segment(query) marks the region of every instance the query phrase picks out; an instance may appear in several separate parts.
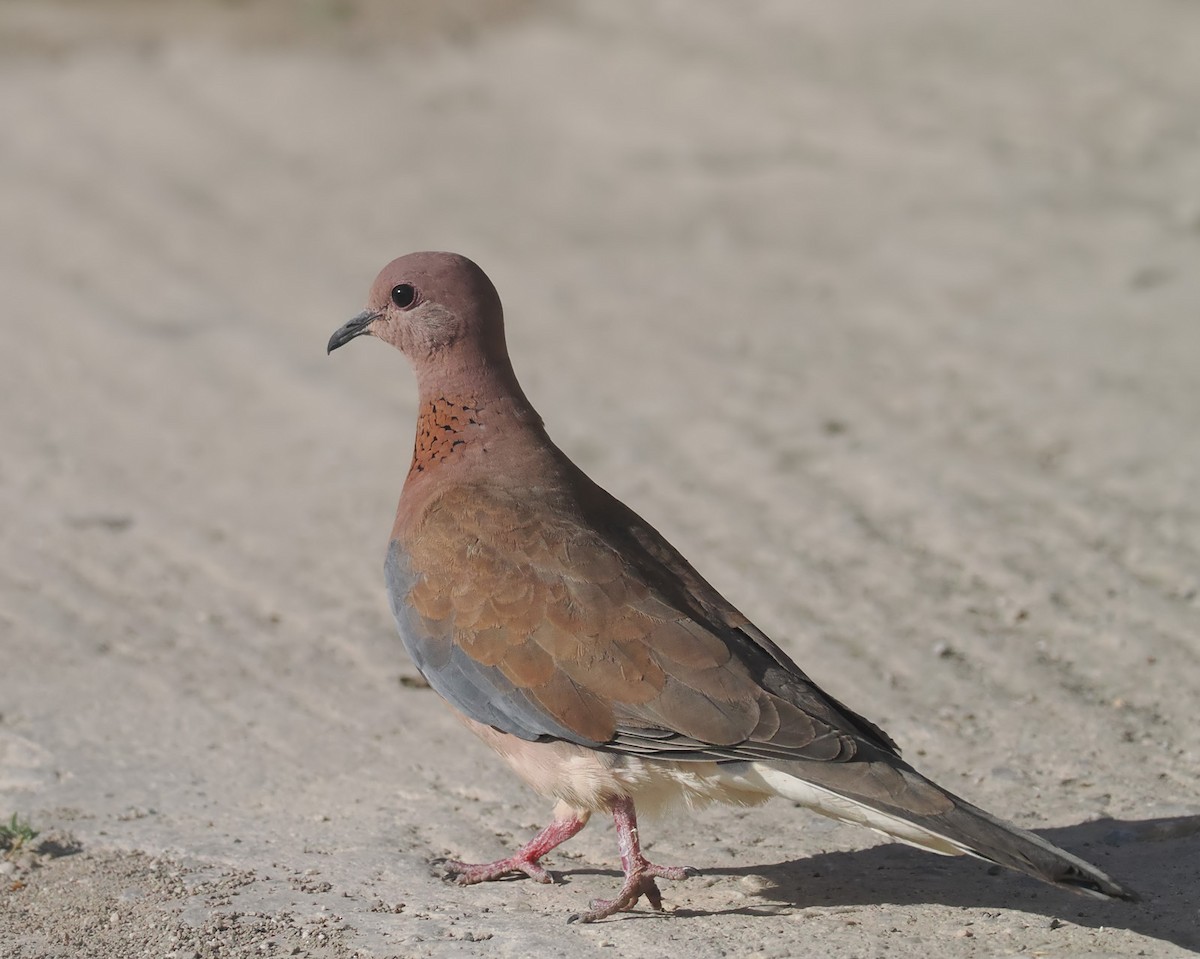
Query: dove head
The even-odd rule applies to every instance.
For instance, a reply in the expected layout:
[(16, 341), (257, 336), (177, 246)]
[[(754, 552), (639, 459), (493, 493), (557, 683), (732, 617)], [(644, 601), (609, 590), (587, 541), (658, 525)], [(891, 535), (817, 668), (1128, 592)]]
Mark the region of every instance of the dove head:
[(505, 342), (502, 309), (498, 293), (486, 274), (473, 261), (454, 253), (426, 252), (404, 255), (385, 266), (372, 285), (366, 309), (338, 329), (328, 342), (329, 353), (361, 335), (372, 335), (398, 348), (409, 358), (423, 387), (435, 388), (441, 379), (462, 377), (513, 380)]

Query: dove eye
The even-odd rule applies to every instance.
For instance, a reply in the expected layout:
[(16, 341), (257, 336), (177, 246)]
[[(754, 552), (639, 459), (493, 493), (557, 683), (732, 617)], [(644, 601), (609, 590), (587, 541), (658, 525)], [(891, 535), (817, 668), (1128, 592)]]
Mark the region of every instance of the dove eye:
[(399, 284), (391, 290), (391, 300), (398, 308), (407, 309), (415, 304), (417, 297), (417, 292), (413, 286), (409, 284)]

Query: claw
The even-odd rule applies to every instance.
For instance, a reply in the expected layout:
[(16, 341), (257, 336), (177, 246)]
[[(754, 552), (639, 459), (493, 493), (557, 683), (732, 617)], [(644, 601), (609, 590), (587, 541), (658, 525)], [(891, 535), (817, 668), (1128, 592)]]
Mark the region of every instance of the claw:
[(570, 915), (568, 922), (590, 923), (633, 908), (641, 897), (645, 897), (650, 908), (656, 912), (663, 912), (663, 900), (655, 879), (681, 880), (699, 873), (691, 867), (657, 865), (647, 860), (641, 851), (633, 802), (626, 797), (616, 802), (612, 810), (626, 879), (614, 899), (596, 899), (591, 902), (589, 911)]
[(519, 852), (516, 856), (483, 864), (473, 864), (452, 860), (443, 860), (441, 864), (447, 879), (463, 886), (499, 879), (512, 874), (523, 874), (534, 881), (545, 884), (555, 882), (553, 876), (534, 859), (524, 858)]
[(546, 884), (555, 882), (553, 876), (538, 862), (543, 856), (581, 830), (587, 821), (587, 814), (582, 814), (554, 820), (536, 836), (518, 850), (513, 856), (492, 862), (476, 864), (446, 859), (434, 860), (433, 864), (441, 867), (443, 878), (464, 886), (500, 879), (514, 874), (523, 875), (539, 883)]
[[(588, 910), (570, 915), (567, 921), (589, 923), (632, 909), (643, 896), (650, 909), (660, 913), (664, 911), (663, 897), (655, 879), (679, 880), (698, 875), (697, 869), (685, 866), (663, 866), (650, 862), (641, 851), (634, 803), (628, 796), (614, 800), (611, 806), (625, 879), (614, 898), (592, 900)], [(446, 859), (433, 860), (433, 864), (440, 867), (442, 877), (463, 886), (521, 875), (543, 884), (555, 883), (555, 879), (540, 863), (541, 857), (580, 831), (587, 822), (589, 812), (565, 807), (557, 813), (564, 818), (557, 818), (512, 856), (492, 862), (475, 864)]]

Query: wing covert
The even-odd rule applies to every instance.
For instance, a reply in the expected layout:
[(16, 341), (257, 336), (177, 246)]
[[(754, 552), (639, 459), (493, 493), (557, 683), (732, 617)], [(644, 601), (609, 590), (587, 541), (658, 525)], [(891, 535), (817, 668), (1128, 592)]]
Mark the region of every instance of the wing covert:
[[(754, 759), (847, 760), (867, 744), (895, 752), (886, 736), (825, 695), (772, 643), (730, 606), (648, 525), (629, 531), (627, 543), (562, 509), (539, 510), (515, 494), (491, 488), (453, 486), (438, 497), (406, 544), (390, 543), (386, 571), (392, 608), (407, 649), (433, 688), (469, 717), (527, 740), (560, 739), (603, 750), (676, 759), (731, 761)], [(643, 529), (657, 539), (653, 549), (637, 548)], [(675, 557), (676, 571), (663, 561)]]

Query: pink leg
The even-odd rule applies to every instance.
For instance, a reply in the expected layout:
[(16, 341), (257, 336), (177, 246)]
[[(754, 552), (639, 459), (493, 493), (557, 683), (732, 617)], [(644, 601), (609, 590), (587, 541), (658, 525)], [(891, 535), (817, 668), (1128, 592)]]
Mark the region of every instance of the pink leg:
[(459, 885), (468, 885), (498, 879), (513, 873), (522, 873), (538, 882), (551, 883), (553, 879), (549, 872), (539, 864), (539, 860), (553, 849), (578, 833), (587, 824), (590, 813), (573, 813), (567, 818), (556, 818), (536, 836), (522, 847), (511, 857), (490, 863), (470, 864), (457, 861), (446, 861), (442, 864), (448, 875), (453, 876)]
[(593, 900), (589, 911), (571, 916), (569, 921), (592, 922), (632, 908), (643, 894), (654, 911), (662, 911), (662, 896), (654, 880), (658, 878), (680, 880), (697, 873), (693, 868), (673, 866), (665, 867), (650, 863), (641, 852), (635, 809), (632, 799), (623, 796), (613, 804), (612, 811), (617, 832), (620, 855), (625, 876), (624, 882), (616, 897), (610, 900)]

